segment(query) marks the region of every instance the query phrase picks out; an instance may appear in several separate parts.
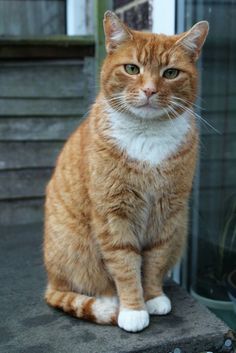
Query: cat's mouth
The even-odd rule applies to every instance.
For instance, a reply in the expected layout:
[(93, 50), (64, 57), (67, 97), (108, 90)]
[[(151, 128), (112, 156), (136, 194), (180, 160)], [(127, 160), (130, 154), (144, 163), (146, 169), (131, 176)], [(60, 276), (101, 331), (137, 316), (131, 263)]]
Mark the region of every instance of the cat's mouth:
[(157, 107), (153, 106), (149, 101), (137, 107), (140, 108), (146, 108), (157, 109)]
[(146, 102), (146, 103), (139, 105), (130, 105), (129, 107), (129, 111), (137, 117), (142, 118), (147, 118), (152, 119), (161, 118), (166, 114), (166, 110), (159, 106), (153, 106), (150, 102)]
[(161, 108), (160, 103), (159, 105), (158, 99), (149, 99), (153, 97), (147, 98), (145, 96), (145, 99), (141, 99), (136, 101), (133, 105), (135, 108), (144, 109), (148, 109), (148, 110), (152, 109), (153, 110), (157, 110)]
[(155, 110), (160, 109), (160, 107), (156, 105), (153, 105), (148, 99), (146, 102), (138, 105), (136, 105), (133, 107), (140, 109), (146, 109), (151, 110), (149, 109)]

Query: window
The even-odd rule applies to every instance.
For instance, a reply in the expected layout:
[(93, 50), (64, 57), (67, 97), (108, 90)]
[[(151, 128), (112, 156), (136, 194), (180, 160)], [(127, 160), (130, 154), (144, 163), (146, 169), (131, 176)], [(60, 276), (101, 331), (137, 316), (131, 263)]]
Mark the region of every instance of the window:
[(236, 3), (232, 1), (219, 0), (197, 1), (186, 0), (183, 7), (186, 21), (186, 28), (190, 28), (193, 23), (205, 19), (210, 22), (210, 31), (198, 66), (201, 74), (199, 97), (197, 103), (197, 113), (203, 118), (199, 118), (201, 133), (201, 142), (199, 168), (195, 182), (192, 203), (193, 215), (190, 229), (191, 237), (191, 243), (189, 255), (189, 263), (192, 269), (189, 275), (192, 294), (226, 320), (229, 325), (236, 328), (236, 323), (232, 305), (229, 298), (227, 285), (229, 274), (236, 269), (236, 116), (236, 68), (235, 64), (236, 54), (235, 42), (236, 38)]
[(84, 35), (93, 34), (94, 30), (94, 0), (19, 0), (0, 0), (0, 37), (19, 36), (24, 37), (58, 35)]

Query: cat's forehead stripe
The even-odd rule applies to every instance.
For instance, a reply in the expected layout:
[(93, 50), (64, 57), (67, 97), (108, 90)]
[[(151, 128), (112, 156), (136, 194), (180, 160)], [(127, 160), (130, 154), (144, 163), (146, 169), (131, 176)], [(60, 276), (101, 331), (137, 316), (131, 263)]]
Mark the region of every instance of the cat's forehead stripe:
[(169, 42), (164, 41), (162, 37), (157, 36), (153, 35), (148, 39), (146, 38), (142, 41), (136, 47), (136, 53), (138, 62), (144, 66), (149, 65), (156, 65), (160, 66), (163, 65), (167, 65), (170, 60), (171, 55), (170, 54), (170, 50), (175, 42), (172, 40), (167, 41)]

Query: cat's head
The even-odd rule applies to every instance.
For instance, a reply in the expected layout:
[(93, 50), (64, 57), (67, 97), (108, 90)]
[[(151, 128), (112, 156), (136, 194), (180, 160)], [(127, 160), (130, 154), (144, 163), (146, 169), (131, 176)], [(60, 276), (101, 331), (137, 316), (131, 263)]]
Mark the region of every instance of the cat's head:
[(106, 40), (106, 44), (107, 56), (102, 67), (101, 78), (101, 88), (106, 100), (113, 109), (120, 112), (129, 113), (136, 117), (153, 119), (154, 118), (173, 118), (183, 112), (185, 108), (190, 106), (195, 99), (196, 95), (197, 79), (196, 60), (198, 59), (202, 46), (207, 36), (209, 27), (207, 21), (202, 21), (196, 24), (188, 31), (178, 35), (167, 36), (135, 31), (128, 28), (112, 11), (106, 11), (104, 18), (104, 28)]

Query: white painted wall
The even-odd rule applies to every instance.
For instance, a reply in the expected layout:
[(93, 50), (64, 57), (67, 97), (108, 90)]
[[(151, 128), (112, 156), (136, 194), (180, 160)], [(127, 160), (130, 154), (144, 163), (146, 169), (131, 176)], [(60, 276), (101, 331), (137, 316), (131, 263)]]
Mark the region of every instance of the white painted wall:
[[(152, 0), (152, 32), (155, 33), (161, 33), (169, 35), (175, 34), (176, 9), (175, 4), (175, 0)], [(181, 262), (178, 262), (174, 268), (172, 269), (172, 273), (171, 277), (178, 283), (180, 283), (181, 279), (180, 280), (181, 272)]]
[(171, 35), (175, 33), (175, 0), (153, 0), (152, 3), (153, 8), (152, 15), (152, 31), (155, 33), (161, 33), (169, 35)]
[(67, 35), (86, 35), (93, 34), (94, 30), (94, 8), (93, 10), (94, 1), (92, 0), (68, 0), (66, 1), (67, 19)]

